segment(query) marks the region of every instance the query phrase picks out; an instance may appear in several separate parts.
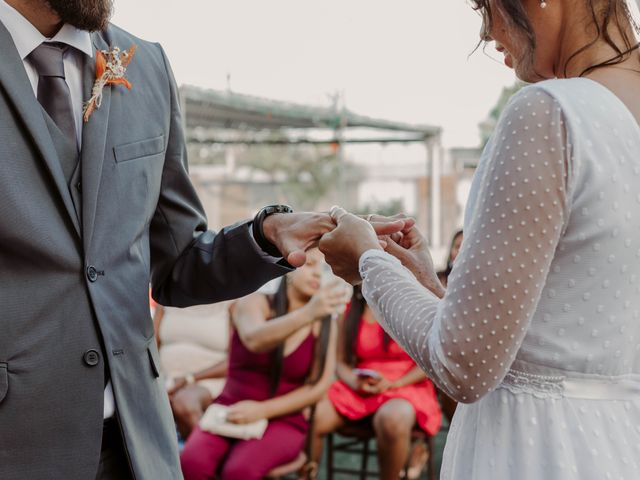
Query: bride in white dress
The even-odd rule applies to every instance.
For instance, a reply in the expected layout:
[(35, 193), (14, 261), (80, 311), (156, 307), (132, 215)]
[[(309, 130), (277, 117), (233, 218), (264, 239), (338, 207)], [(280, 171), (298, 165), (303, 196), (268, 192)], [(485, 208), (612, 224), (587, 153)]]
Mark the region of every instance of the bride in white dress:
[[(321, 240), (321, 247), (334, 271), (350, 281), (363, 281), (363, 293), (385, 328), (448, 395), (461, 402), (452, 423), (443, 460), (442, 478), (461, 480), (571, 480), (640, 479), (640, 53), (630, 49), (636, 42), (624, 0), (477, 0), (485, 19), (484, 39), (493, 41), (520, 78), (532, 83), (515, 95), (506, 108), (476, 172), (465, 220), (465, 239), (445, 292), (436, 277), (423, 237), (413, 228), (406, 230), (403, 238), (386, 239), (384, 252), (369, 223), (336, 207), (332, 212), (337, 228)], [(604, 14), (609, 15), (608, 27), (603, 28)], [(612, 44), (625, 54), (607, 62), (618, 54)]]

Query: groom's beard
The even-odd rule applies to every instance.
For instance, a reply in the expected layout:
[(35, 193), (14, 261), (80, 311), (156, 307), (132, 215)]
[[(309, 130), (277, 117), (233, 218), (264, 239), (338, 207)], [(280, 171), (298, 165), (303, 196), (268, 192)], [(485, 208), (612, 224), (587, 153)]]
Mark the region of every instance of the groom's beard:
[(63, 23), (68, 23), (79, 29), (89, 31), (89, 32), (104, 30), (107, 26), (113, 10), (113, 0), (46, 0), (52, 10), (56, 12)]

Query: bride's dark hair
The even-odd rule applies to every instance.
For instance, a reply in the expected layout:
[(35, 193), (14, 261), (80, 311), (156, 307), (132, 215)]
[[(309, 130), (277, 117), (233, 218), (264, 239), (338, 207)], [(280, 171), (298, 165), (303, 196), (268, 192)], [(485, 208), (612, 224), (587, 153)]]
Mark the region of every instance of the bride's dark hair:
[[(588, 67), (579, 74), (582, 76), (596, 69), (621, 63), (627, 56), (640, 47), (640, 43), (636, 42), (626, 26), (621, 24), (621, 19), (626, 18), (635, 31), (640, 33), (640, 28), (633, 18), (626, 0), (583, 0), (590, 9), (591, 17), (591, 23), (595, 28), (595, 36), (590, 42), (579, 49), (570, 56), (563, 67), (563, 74), (566, 78), (568, 64), (581, 53), (587, 50), (602, 38), (616, 52), (615, 56), (603, 62)], [(491, 30), (492, 3), (501, 10), (507, 20), (527, 46), (527, 53), (523, 61), (533, 68), (533, 57), (536, 46), (535, 34), (523, 5), (523, 0), (474, 0), (470, 0), (473, 9), (481, 13), (483, 20), (482, 42)], [(615, 27), (623, 37), (624, 46), (617, 45), (612, 36), (612, 30)]]

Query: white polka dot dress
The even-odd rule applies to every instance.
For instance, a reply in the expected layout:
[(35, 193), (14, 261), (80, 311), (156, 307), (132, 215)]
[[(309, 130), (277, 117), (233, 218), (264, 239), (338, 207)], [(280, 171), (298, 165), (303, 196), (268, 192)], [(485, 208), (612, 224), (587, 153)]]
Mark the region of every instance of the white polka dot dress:
[(465, 219), (465, 240), (450, 278), (446, 296), (440, 300), (421, 286), (396, 259), (381, 251), (367, 251), (360, 260), (364, 294), (386, 330), (402, 345), (442, 390), (461, 403), (452, 422), (443, 462), (442, 478), (460, 480), (573, 480), (640, 479), (640, 126), (626, 106), (607, 88), (587, 78), (544, 81), (524, 88), (510, 100), (484, 153), (474, 179)]

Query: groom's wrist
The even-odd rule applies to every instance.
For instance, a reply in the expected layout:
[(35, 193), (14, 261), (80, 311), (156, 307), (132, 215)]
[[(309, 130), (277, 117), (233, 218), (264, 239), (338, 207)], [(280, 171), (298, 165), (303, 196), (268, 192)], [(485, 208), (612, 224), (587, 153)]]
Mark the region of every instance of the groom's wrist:
[(252, 233), (255, 241), (260, 248), (267, 254), (273, 257), (282, 257), (283, 253), (276, 247), (275, 240), (278, 231), (276, 218), (284, 214), (293, 212), (292, 208), (286, 205), (272, 205), (263, 208), (258, 212), (254, 218), (252, 225)]
[(265, 218), (262, 224), (263, 237), (263, 241), (267, 246), (268, 249), (272, 249), (273, 251), (278, 250), (278, 256), (282, 256), (282, 254), (275, 245), (275, 240), (277, 233), (279, 229), (280, 221), (281, 214), (275, 214), (266, 218)]

